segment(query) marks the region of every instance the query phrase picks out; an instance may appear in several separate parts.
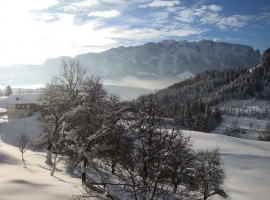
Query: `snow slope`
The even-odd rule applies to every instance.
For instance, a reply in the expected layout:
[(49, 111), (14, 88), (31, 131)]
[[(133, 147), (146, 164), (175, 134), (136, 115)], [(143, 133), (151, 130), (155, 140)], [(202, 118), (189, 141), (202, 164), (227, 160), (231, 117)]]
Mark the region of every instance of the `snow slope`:
[[(247, 140), (225, 136), (218, 134), (212, 134), (190, 131), (183, 131), (185, 135), (189, 135), (192, 137), (194, 148), (212, 148), (219, 147), (222, 155), (227, 175), (226, 187), (231, 199), (240, 200), (252, 200), (256, 199), (265, 200), (269, 199), (268, 191), (270, 182), (270, 143), (258, 141)], [(49, 176), (50, 168), (44, 162), (45, 158), (44, 155), (29, 151), (25, 152), (25, 157), (27, 168), (23, 167), (20, 152), (14, 147), (0, 140), (0, 200), (23, 200), (28, 199), (51, 200), (68, 199), (68, 196), (79, 193), (81, 188), (81, 184), (80, 180), (65, 173), (63, 165), (59, 165), (59, 170), (55, 173), (55, 177)], [(21, 124), (27, 121), (38, 124), (38, 122), (32, 118), (13, 119), (9, 122), (6, 121), (10, 119), (2, 118), (2, 124), (0, 121), (0, 133), (6, 132), (3, 140), (8, 139), (7, 135), (11, 135), (15, 136), (16, 127), (12, 128), (16, 123)], [(17, 130), (16, 134), (20, 134), (20, 130)], [(212, 199), (219, 199), (218, 196)]]
[[(209, 149), (219, 147), (221, 152), (223, 161), (227, 176), (226, 187), (231, 199), (240, 200), (252, 200), (256, 199), (265, 200), (269, 200), (269, 195), (268, 193), (270, 181), (270, 142), (255, 141), (236, 138), (218, 134), (210, 134), (198, 132), (190, 131), (184, 131), (184, 134), (192, 136), (193, 142), (195, 148), (204, 149)], [(215, 197), (214, 199), (220, 199)]]
[(19, 150), (14, 147), (0, 141), (0, 186), (0, 200), (28, 200), (32, 199), (45, 200), (53, 200), (68, 199), (67, 197), (73, 194), (78, 194), (81, 186), (80, 180), (76, 178), (71, 177), (63, 171), (57, 171), (54, 177), (49, 175), (50, 171), (49, 167), (44, 163), (44, 156), (38, 154), (30, 151), (26, 151), (25, 156), (26, 164), (27, 168), (24, 169)]
[(23, 132), (27, 134), (30, 138), (31, 140), (38, 136), (41, 132), (41, 124), (39, 120), (38, 122), (37, 116), (33, 116), (24, 118), (8, 118), (7, 115), (3, 115), (1, 116), (0, 117), (0, 135), (2, 139), (3, 140), (7, 143), (13, 145), (16, 137), (17, 136)]

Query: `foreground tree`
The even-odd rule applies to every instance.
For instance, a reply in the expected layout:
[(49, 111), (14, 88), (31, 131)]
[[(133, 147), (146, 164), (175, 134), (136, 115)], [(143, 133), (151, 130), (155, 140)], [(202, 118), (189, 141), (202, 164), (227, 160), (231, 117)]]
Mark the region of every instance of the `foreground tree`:
[(86, 167), (90, 159), (91, 160), (96, 156), (98, 147), (106, 140), (108, 133), (106, 123), (107, 118), (110, 116), (108, 112), (107, 95), (106, 91), (103, 89), (102, 84), (100, 78), (94, 78), (92, 77), (83, 82), (80, 92), (76, 98), (74, 106), (70, 111), (65, 114), (65, 118), (61, 125), (60, 138), (58, 141), (58, 145), (63, 147), (63, 152), (68, 156), (74, 156), (78, 157), (82, 162), (82, 168), (81, 170), (82, 174), (85, 173)]
[(189, 185), (187, 180), (189, 175), (188, 170), (188, 166), (192, 167), (188, 160), (192, 157), (190, 138), (185, 138), (179, 129), (168, 129), (163, 123), (162, 118), (157, 117), (158, 108), (153, 98), (142, 100), (138, 111), (135, 115), (135, 119), (131, 127), (131, 132), (130, 136), (133, 140), (133, 144), (130, 146), (131, 150), (122, 155), (120, 164), (122, 171), (119, 172), (118, 176), (126, 189), (126, 190), (130, 192), (131, 198), (138, 199), (145, 199), (149, 200), (161, 198), (165, 199), (173, 197), (176, 192), (178, 185)]
[(61, 126), (68, 114), (72, 109), (76, 103), (76, 99), (78, 95), (80, 87), (84, 79), (86, 72), (85, 68), (79, 63), (81, 62), (71, 59), (65, 58), (63, 60), (60, 72), (58, 76), (54, 76), (49, 84), (47, 84), (44, 90), (40, 101), (43, 108), (42, 111), (42, 116), (41, 118), (44, 124), (43, 134), (41, 135), (39, 139), (34, 142), (34, 146), (37, 147), (47, 145), (47, 158), (45, 162), (50, 165), (53, 165), (52, 158), (52, 154), (54, 150), (56, 154), (62, 153), (59, 146), (57, 148), (58, 143), (57, 142), (60, 137), (59, 133), (62, 127)]

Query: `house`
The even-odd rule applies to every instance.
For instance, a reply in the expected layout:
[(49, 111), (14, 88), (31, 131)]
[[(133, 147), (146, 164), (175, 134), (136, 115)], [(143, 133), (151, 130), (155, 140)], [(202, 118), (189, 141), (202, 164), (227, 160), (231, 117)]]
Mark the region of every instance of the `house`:
[(4, 104), (7, 110), (7, 114), (20, 117), (29, 115), (30, 113), (38, 111), (38, 105), (40, 97), (40, 94), (13, 94), (5, 98), (1, 103), (3, 106)]

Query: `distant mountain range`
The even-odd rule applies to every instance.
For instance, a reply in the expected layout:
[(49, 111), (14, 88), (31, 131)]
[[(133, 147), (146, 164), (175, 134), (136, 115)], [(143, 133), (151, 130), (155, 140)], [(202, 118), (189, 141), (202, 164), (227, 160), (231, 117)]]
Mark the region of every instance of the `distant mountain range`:
[[(75, 56), (88, 70), (93, 75), (98, 76), (102, 76), (104, 84), (136, 87), (152, 89), (163, 88), (207, 70), (230, 68), (235, 68), (240, 66), (247, 67), (254, 67), (259, 61), (261, 56), (259, 51), (255, 50), (251, 47), (243, 45), (220, 42), (216, 42), (208, 40), (203, 40), (196, 42), (166, 40), (156, 43), (147, 43), (141, 46), (127, 47), (121, 47), (115, 48), (99, 53), (91, 53)], [(35, 85), (44, 84), (49, 81), (50, 77), (58, 72), (63, 57), (49, 59), (42, 65), (30, 65), (1, 67), (0, 86), (13, 85), (19, 86), (24, 85)]]

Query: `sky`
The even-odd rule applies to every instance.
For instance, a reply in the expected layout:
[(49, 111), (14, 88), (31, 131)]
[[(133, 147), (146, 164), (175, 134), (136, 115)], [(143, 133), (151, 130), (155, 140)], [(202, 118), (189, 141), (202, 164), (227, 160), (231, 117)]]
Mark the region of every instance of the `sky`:
[(73, 56), (90, 52), (100, 52), (114, 47), (139, 45), (149, 42), (157, 42), (166, 39), (196, 41), (203, 39), (242, 44), (252, 46), (255, 50), (259, 49), (261, 53), (270, 46), (270, 0), (264, 0), (45, 0), (0, 0), (0, 56), (0, 66), (19, 64), (42, 64), (47, 59), (62, 56)]

